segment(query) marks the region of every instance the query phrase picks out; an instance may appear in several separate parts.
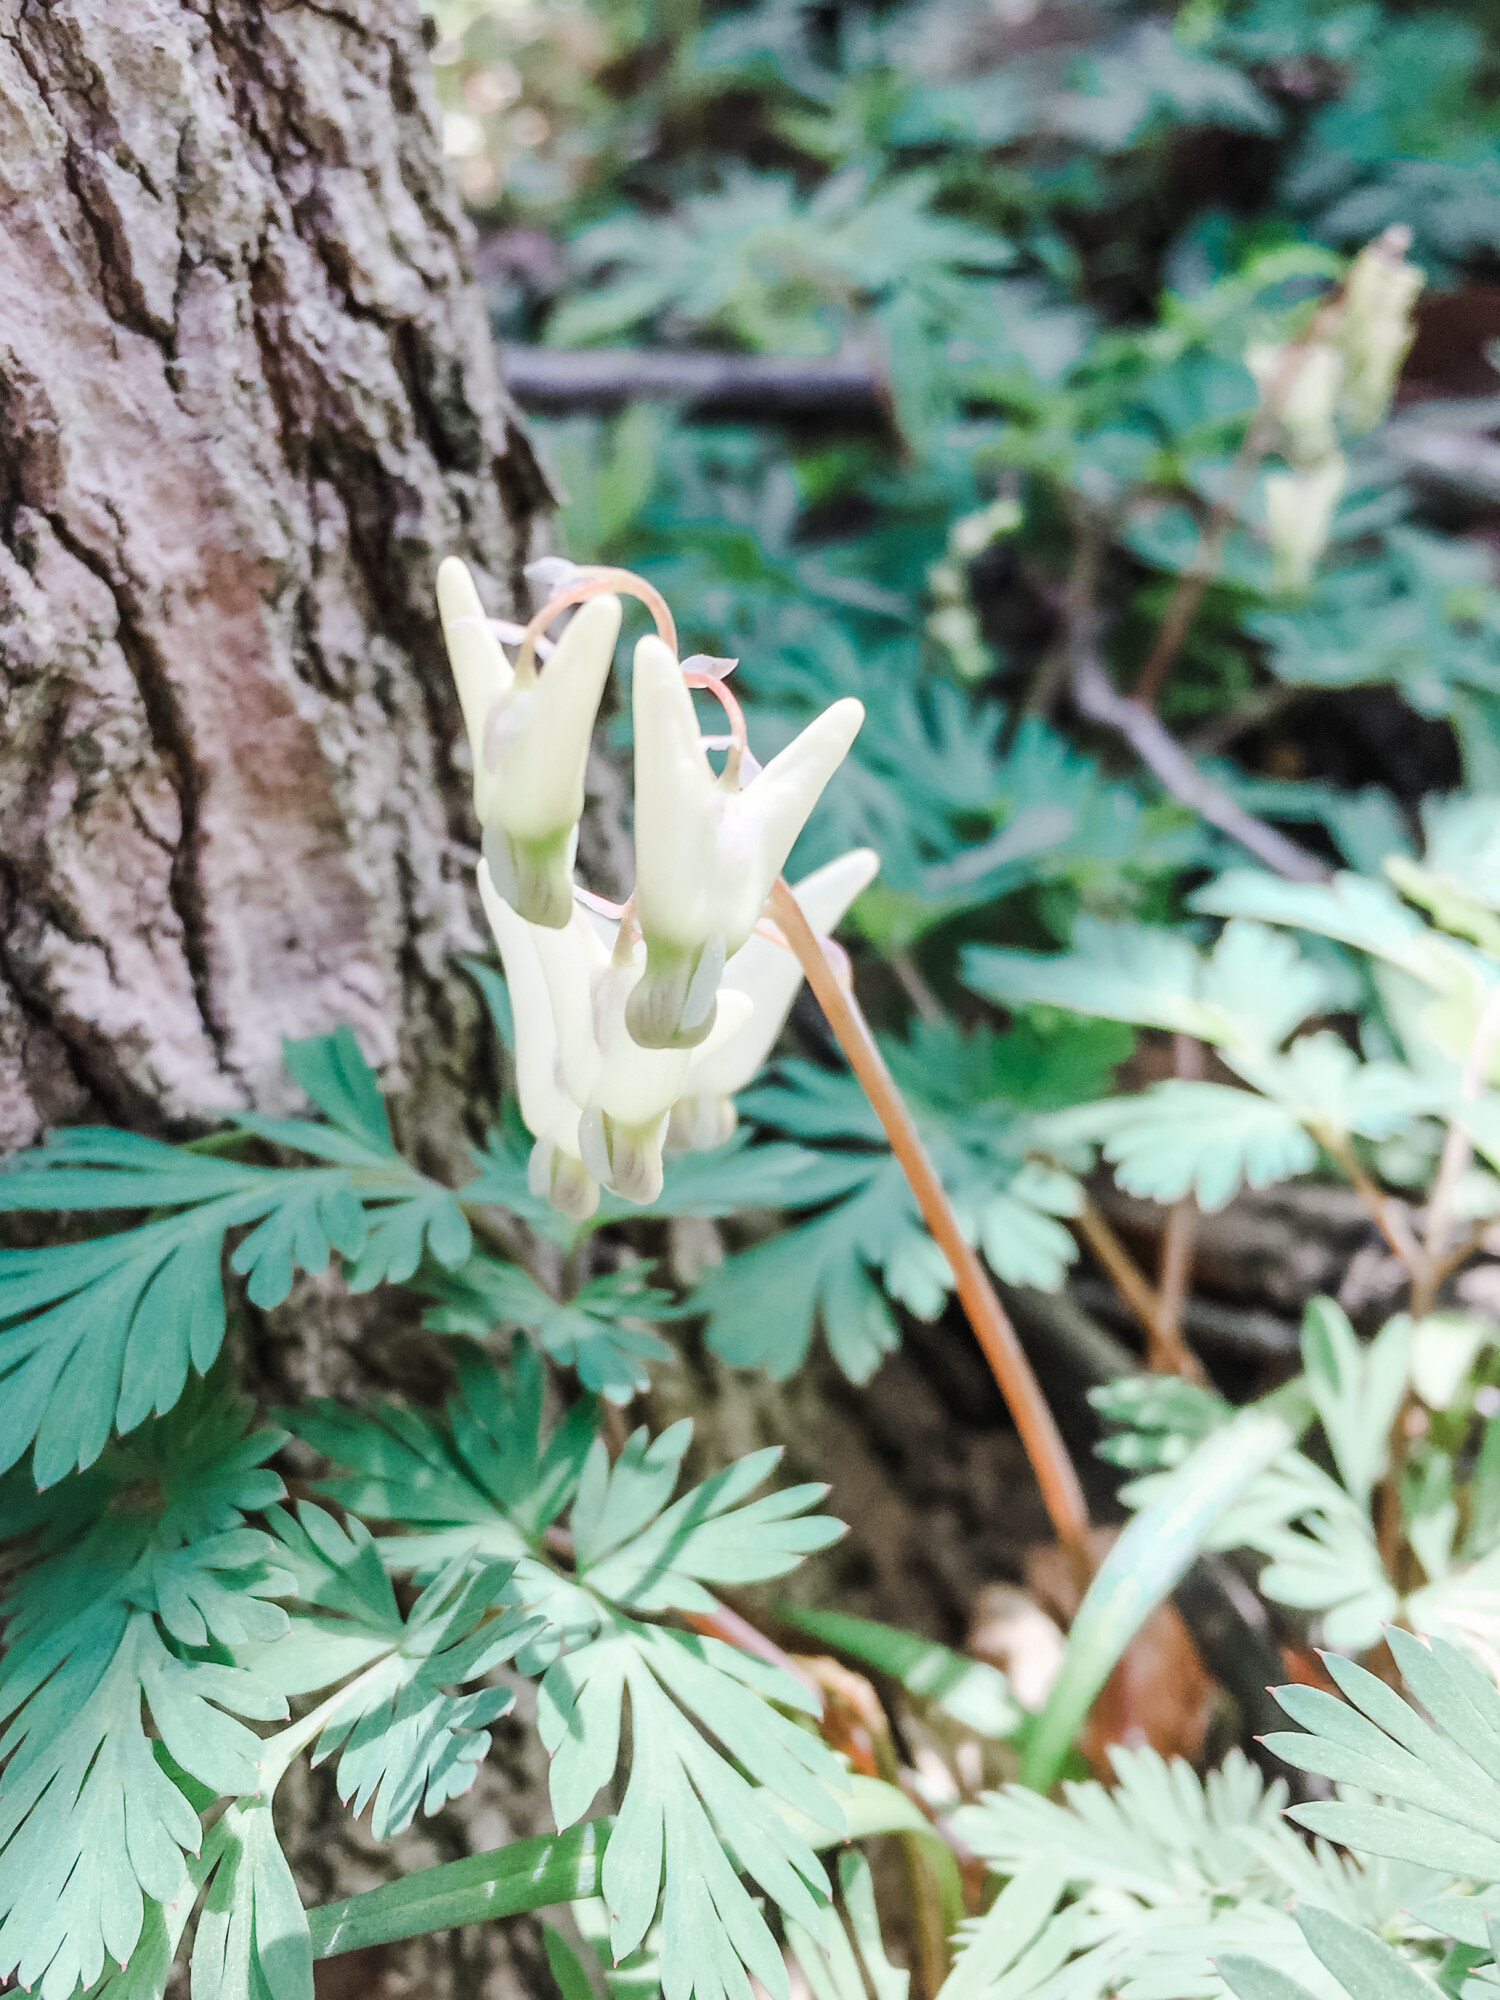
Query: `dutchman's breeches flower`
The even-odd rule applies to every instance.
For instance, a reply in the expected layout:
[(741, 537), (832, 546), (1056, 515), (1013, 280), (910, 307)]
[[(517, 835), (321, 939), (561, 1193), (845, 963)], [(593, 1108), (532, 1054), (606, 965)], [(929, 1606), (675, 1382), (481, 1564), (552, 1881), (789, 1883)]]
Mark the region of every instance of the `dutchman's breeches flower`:
[(646, 970), (629, 997), (626, 1016), (632, 1037), (643, 1047), (662, 1050), (702, 1044), (714, 1026), (716, 998), (726, 962), (750, 937), (781, 868), (828, 780), (845, 757), (864, 718), (863, 704), (849, 697), (833, 704), (762, 770), (749, 778), (738, 745), (730, 748), (723, 773), (716, 776), (706, 756), (691, 692), (675, 654), (660, 638), (646, 637), (636, 646), (634, 675), (636, 886), (633, 908), (646, 944)]
[[(764, 1063), (784, 1025), (804, 976), (799, 961), (788, 947), (757, 930), (727, 963), (719, 992), (721, 1017), (731, 994), (741, 994), (751, 1003), (751, 1018), (729, 1038), (704, 1047), (690, 1073), (691, 1095), (680, 1098), (673, 1108), (667, 1144), (675, 1150), (708, 1150), (726, 1140), (736, 1127), (733, 1096), (752, 1081)], [(872, 849), (854, 849), (796, 883), (792, 894), (819, 936), (830, 934), (878, 871), (879, 857)]]
[(516, 1039), (517, 1092), (523, 1121), (535, 1140), (528, 1176), (533, 1193), (546, 1198), (573, 1220), (585, 1221), (598, 1207), (599, 1186), (584, 1166), (579, 1141), (580, 1108), (568, 1094), (563, 1079), (552, 999), (535, 942), (537, 931), (497, 894), (485, 860), (477, 868), (481, 899), (500, 953), (512, 1008)]
[[(560, 591), (524, 630), (512, 665), (462, 563), (446, 561), (439, 572), (439, 605), (473, 755), (475, 807), (485, 835), (477, 881), (512, 996), (520, 1112), (535, 1141), (528, 1176), (534, 1191), (580, 1222), (596, 1211), (601, 1184), (632, 1202), (651, 1203), (663, 1190), (663, 1151), (674, 1109), (696, 1145), (713, 1144), (734, 1130), (732, 1093), (752, 1079), (782, 1027), (803, 973), (797, 958), (770, 933), (752, 936), (789, 850), (863, 720), (862, 704), (844, 699), (818, 718), (762, 772), (748, 753), (739, 709), (722, 685), (718, 662), (678, 661), (670, 613), (652, 587), (622, 572), (566, 568)], [(639, 643), (635, 679), (637, 888), (621, 911), (574, 887), (572, 872), (589, 739), (621, 620), (616, 586), (646, 599), (661, 635)], [(797, 896), (815, 931), (830, 930), (877, 869), (874, 853), (859, 849), (802, 882)], [(734, 724), (722, 775), (709, 766), (689, 683), (714, 685)], [(533, 641), (555, 613), (585, 599), (539, 671)]]
[(494, 889), (529, 922), (556, 929), (568, 924), (573, 905), (573, 868), (590, 740), (620, 627), (621, 601), (612, 595), (597, 596), (578, 609), (541, 673), (531, 647), (523, 644), (513, 666), (491, 628), (468, 570), (461, 561), (450, 557), (440, 565), (437, 582), (440, 617), (461, 703), (473, 761), (475, 810), (483, 832), (483, 849)]
[[(556, 930), (527, 925), (498, 898), (481, 875), (481, 891), (510, 975), (512, 957), (523, 972), (523, 993), (514, 989), (519, 1072), (534, 1076), (530, 1099), (522, 1083), (521, 1115), (541, 1147), (550, 1148), (533, 1178), (564, 1171), (560, 1161), (577, 1159), (590, 1177), (629, 1200), (648, 1204), (662, 1192), (662, 1148), (672, 1104), (693, 1088), (693, 1069), (750, 1022), (753, 1003), (746, 994), (727, 994), (713, 1035), (696, 1050), (649, 1050), (636, 1044), (624, 1022), (628, 995), (645, 970), (642, 946), (620, 955), (617, 927), (603, 923), (578, 904), (567, 928)], [(534, 1004), (538, 986), (546, 1005)]]

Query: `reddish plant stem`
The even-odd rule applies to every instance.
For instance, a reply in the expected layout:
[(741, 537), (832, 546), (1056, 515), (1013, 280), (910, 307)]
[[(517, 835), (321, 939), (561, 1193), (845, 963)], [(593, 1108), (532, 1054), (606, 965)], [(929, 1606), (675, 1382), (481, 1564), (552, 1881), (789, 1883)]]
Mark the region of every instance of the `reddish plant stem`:
[[(1275, 419), (1262, 409), (1251, 422), (1224, 489), (1211, 508), (1192, 559), (1179, 578), (1130, 698), (1147, 711), (1152, 710), (1222, 561), (1228, 535), (1243, 506), (1256, 473), (1275, 433)], [(1302, 349), (1296, 351), (1299, 364)]]
[(1141, 1272), (1102, 1213), (1088, 1197), (1084, 1196), (1077, 1218), (1078, 1231), (1151, 1341), (1161, 1307), (1156, 1292)]
[(637, 598), (651, 612), (658, 634), (675, 654), (678, 644), (674, 618), (666, 601), (654, 587), (630, 571), (613, 567), (591, 567), (581, 571), (544, 604), (526, 626), (520, 641), (518, 660), (523, 660), (561, 611), (606, 593), (616, 593)]
[(1017, 1336), (973, 1247), (965, 1240), (940, 1179), (927, 1154), (916, 1127), (852, 994), (840, 981), (785, 881), (778, 879), (766, 907), (797, 956), (835, 1036), (877, 1114), (929, 1230), (948, 1260), (964, 1310), (1008, 1407), (1030, 1461), (1057, 1539), (1084, 1577), (1091, 1571), (1088, 1510), (1076, 1470)]
[(1414, 1286), (1418, 1281), (1421, 1265), (1421, 1248), (1414, 1234), (1404, 1205), (1384, 1193), (1362, 1166), (1352, 1144), (1346, 1135), (1314, 1126), (1313, 1134), (1337, 1163), (1361, 1198), (1391, 1250), (1403, 1266)]
[[(1181, 1336), (1181, 1317), (1191, 1279), (1197, 1209), (1191, 1192), (1172, 1205), (1165, 1223), (1158, 1276), (1157, 1314), (1148, 1346), (1148, 1365), (1153, 1372), (1171, 1372), (1190, 1379), (1201, 1377), (1202, 1370)], [(1202, 1044), (1189, 1035), (1174, 1035), (1174, 1070), (1178, 1079), (1200, 1079), (1204, 1068)]]
[(1190, 1279), (1196, 1219), (1196, 1204), (1190, 1194), (1172, 1205), (1167, 1215), (1162, 1241), (1158, 1291), (1158, 1311), (1148, 1347), (1148, 1367), (1154, 1372), (1194, 1376), (1198, 1370), (1182, 1339), (1180, 1321)]

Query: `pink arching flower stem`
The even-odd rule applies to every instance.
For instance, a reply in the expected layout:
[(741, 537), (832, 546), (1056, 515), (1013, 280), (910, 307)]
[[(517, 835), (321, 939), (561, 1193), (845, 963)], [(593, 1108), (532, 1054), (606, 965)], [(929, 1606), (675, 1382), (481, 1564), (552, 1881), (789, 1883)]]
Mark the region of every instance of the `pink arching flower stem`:
[(963, 1236), (947, 1194), (853, 994), (842, 981), (784, 879), (776, 881), (766, 908), (797, 957), (835, 1036), (877, 1114), (929, 1230), (948, 1260), (965, 1313), (1005, 1400), (1031, 1464), (1057, 1538), (1083, 1579), (1092, 1572), (1087, 1505), (1077, 1474), (1048, 1405), (1015, 1332), (974, 1249)]

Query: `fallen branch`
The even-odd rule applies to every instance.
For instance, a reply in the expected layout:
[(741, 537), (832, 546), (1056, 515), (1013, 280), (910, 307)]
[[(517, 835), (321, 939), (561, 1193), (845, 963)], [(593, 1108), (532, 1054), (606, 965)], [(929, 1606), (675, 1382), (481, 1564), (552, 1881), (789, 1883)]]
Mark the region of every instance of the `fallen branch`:
[(615, 410), (637, 401), (675, 402), (699, 417), (808, 418), (876, 423), (888, 418), (889, 401), (871, 363), (859, 355), (812, 357), (705, 350), (660, 351), (614, 348), (571, 350), (509, 344), (501, 349), (503, 376), (511, 394), (524, 410), (548, 414)]
[(1087, 648), (1075, 647), (1072, 680), (1073, 698), (1081, 714), (1118, 734), (1173, 796), (1238, 843), (1278, 875), (1293, 881), (1327, 881), (1334, 872), (1314, 854), (1242, 808), (1223, 788), (1207, 778), (1155, 715), (1115, 689), (1097, 658)]

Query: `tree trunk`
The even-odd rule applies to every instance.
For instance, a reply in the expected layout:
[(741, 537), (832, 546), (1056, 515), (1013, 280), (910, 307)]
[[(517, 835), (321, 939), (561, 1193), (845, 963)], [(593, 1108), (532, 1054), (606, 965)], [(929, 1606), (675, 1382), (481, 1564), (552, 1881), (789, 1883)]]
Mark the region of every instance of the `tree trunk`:
[(5, 707), (0, 752), (0, 1147), (28, 1143), (50, 1124), (93, 1117), (169, 1131), (231, 1106), (274, 1107), (282, 1093), (280, 1038), (349, 1022), (393, 1083), (409, 1088), (435, 1145), (454, 1127), (474, 1009), (451, 957), (474, 941), (463, 849), (473, 844), (455, 705), (433, 611), (433, 573), (442, 553), (459, 551), (512, 603), (548, 491), (494, 375), (482, 307), (465, 274), (465, 225), (445, 177), (416, 0), (0, 0), (0, 641)]
[[(0, 0), (0, 1152), (31, 1143), (49, 1126), (95, 1118), (170, 1135), (243, 1105), (275, 1110), (287, 1100), (279, 1042), (347, 1022), (404, 1100), (406, 1133), (435, 1164), (455, 1163), (482, 1046), (478, 1005), (453, 956), (476, 943), (469, 851), (476, 845), (456, 706), (433, 608), (436, 563), (457, 551), (490, 583), (496, 611), (512, 607), (550, 496), (494, 372), (483, 309), (465, 274), (466, 227), (446, 178), (415, 0)], [(384, 1855), (314, 1781), (287, 1798), (287, 1836), (309, 1901), (346, 1893), (388, 1873), (536, 1830), (545, 1822), (535, 1735), (519, 1725), (502, 1737), (473, 1797)], [(378, 1331), (317, 1297), (241, 1344), (250, 1377), (273, 1392), (351, 1388), (380, 1378)], [(516, 1991), (515, 1932), (494, 1926), (386, 1954), (384, 1967), (331, 1961), (326, 1992), (417, 1987), (437, 1995)]]

